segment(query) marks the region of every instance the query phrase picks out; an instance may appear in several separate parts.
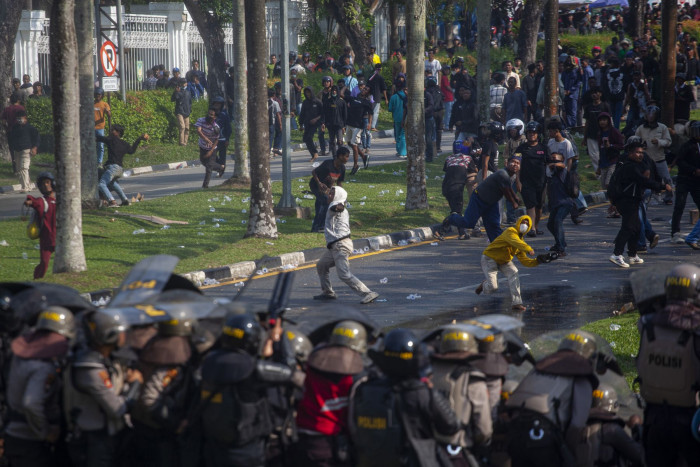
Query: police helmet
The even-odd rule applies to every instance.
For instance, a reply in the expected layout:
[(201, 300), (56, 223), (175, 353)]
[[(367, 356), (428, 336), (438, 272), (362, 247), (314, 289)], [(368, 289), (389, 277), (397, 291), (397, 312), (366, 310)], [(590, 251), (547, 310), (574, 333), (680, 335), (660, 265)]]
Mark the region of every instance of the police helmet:
[(689, 135), (691, 138), (700, 139), (700, 121), (696, 120), (691, 123), (689, 129)]
[(197, 323), (197, 321), (193, 314), (188, 310), (183, 310), (185, 309), (171, 313), (171, 319), (159, 322), (157, 325), (159, 336), (170, 337), (174, 336), (187, 337), (192, 336)]
[(581, 356), (587, 359), (591, 359), (597, 352), (597, 345), (594, 336), (586, 331), (579, 330), (575, 330), (565, 335), (559, 345), (558, 350), (570, 350), (577, 353)]
[(229, 314), (225, 319), (222, 331), (221, 342), (223, 348), (234, 350), (239, 349), (253, 355), (257, 354), (259, 348), (263, 337), (263, 328), (253, 314), (248, 312), (241, 314)]
[(61, 335), (70, 340), (75, 338), (76, 334), (74, 315), (70, 310), (60, 306), (50, 306), (41, 312), (37, 320), (35, 330), (44, 330), (54, 332)]
[(600, 383), (597, 388), (593, 392), (593, 397), (592, 408), (600, 409), (613, 414), (617, 413), (619, 406), (618, 396), (614, 388), (606, 383)]
[(367, 333), (365, 327), (361, 324), (355, 321), (349, 320), (339, 322), (334, 328), (329, 339), (329, 345), (343, 346), (361, 353), (366, 353), (367, 349)]
[(523, 133), (524, 124), (523, 124), (522, 120), (518, 119), (511, 119), (507, 121), (506, 126), (506, 130), (509, 132), (513, 129), (517, 130), (519, 135), (522, 135)]
[(313, 349), (313, 345), (307, 336), (294, 328), (285, 328), (285, 335), (290, 343), (295, 356), (298, 362), (302, 363), (306, 362)]
[(685, 263), (674, 267), (666, 277), (665, 283), (666, 300), (696, 301), (700, 299), (700, 267), (689, 263)]
[(99, 311), (95, 311), (85, 316), (86, 333), (89, 341), (96, 345), (118, 345), (120, 334), (126, 331), (128, 327), (126, 320), (121, 314), (116, 312), (104, 313)]
[(479, 352), (484, 353), (503, 353), (506, 349), (506, 344), (505, 337), (503, 333), (498, 333), (489, 335), (481, 339), (477, 339), (478, 341), (478, 348)]
[(533, 120), (533, 121), (528, 122), (526, 126), (526, 132), (535, 132), (539, 134), (541, 131), (541, 126), (538, 122)]
[(56, 183), (54, 175), (50, 172), (48, 171), (44, 171), (40, 173), (38, 173), (36, 184), (38, 187), (42, 180), (47, 179), (51, 181), (51, 185), (53, 190), (57, 189), (56, 188)]
[(424, 344), (423, 345), (411, 330), (398, 328), (390, 331), (384, 338), (381, 353), (381, 358), (377, 362), (383, 372), (390, 376), (399, 378), (410, 377), (424, 377), (432, 374), (432, 369), (428, 353)]
[(473, 335), (458, 326), (448, 326), (443, 331), (441, 335), (439, 350), (441, 354), (457, 352), (477, 353), (477, 344)]

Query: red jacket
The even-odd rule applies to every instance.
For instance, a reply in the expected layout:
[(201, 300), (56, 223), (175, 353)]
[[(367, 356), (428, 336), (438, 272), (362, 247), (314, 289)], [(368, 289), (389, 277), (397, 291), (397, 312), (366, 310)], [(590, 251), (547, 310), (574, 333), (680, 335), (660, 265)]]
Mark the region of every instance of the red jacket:
[(297, 424), (299, 429), (315, 431), (330, 436), (347, 433), (347, 424), (349, 395), (354, 381), (353, 375), (344, 375), (319, 372), (307, 366), (304, 392), (303, 396), (297, 407)]
[[(40, 248), (44, 250), (46, 249), (55, 248), (56, 240), (56, 199), (48, 196), (40, 197), (36, 198), (28, 194), (27, 199), (32, 202), (32, 207), (37, 213), (39, 217), (40, 238)], [(45, 205), (43, 199), (48, 203), (48, 209), (45, 210)]]

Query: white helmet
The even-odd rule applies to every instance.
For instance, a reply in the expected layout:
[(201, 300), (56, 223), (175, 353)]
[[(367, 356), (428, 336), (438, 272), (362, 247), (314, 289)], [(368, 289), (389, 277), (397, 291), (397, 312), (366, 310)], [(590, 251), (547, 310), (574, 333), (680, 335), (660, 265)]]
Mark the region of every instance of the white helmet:
[(523, 135), (524, 131), (524, 122), (519, 119), (511, 119), (507, 121), (506, 126), (506, 131), (508, 132), (512, 129), (517, 129), (519, 133), (519, 135)]

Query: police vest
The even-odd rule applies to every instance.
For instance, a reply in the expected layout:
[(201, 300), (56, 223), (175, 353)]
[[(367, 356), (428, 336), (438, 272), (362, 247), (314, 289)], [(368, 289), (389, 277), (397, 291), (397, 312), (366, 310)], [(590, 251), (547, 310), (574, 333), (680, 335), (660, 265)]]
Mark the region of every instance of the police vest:
[(202, 402), (201, 417), (205, 438), (213, 439), (228, 446), (239, 447), (269, 436), (272, 431), (272, 421), (270, 405), (263, 388), (258, 385), (254, 375), (255, 359), (247, 354), (220, 351), (212, 353), (203, 363), (202, 373), (201, 398)]
[(448, 361), (432, 360), (433, 376), (432, 381), (435, 389), (441, 393), (449, 402), (456, 415), (461, 427), (457, 433), (451, 436), (447, 436), (434, 432), (435, 438), (441, 443), (468, 448), (473, 445), (474, 441), (470, 424), (473, 408), (472, 404), (469, 399), (468, 388), (471, 377), (480, 377), (483, 381), (484, 375), (466, 365)]
[(695, 352), (695, 342), (698, 337), (693, 332), (652, 324), (650, 319), (651, 315), (645, 315), (640, 318), (641, 335), (640, 346), (636, 362), (640, 381), (640, 392), (645, 401), (658, 404), (666, 404), (678, 407), (696, 407), (696, 394), (700, 387), (700, 360)]
[(401, 458), (407, 456), (403, 449), (403, 436), (401, 417), (399, 411), (399, 400), (400, 396), (387, 378), (374, 378), (355, 386), (351, 395), (350, 416), (350, 426), (353, 442), (356, 447), (356, 467), (398, 467), (403, 465)]
[(575, 455), (576, 459), (576, 465), (579, 467), (611, 467), (619, 465), (619, 457), (611, 445), (603, 443), (603, 424), (600, 420), (590, 423), (582, 430), (579, 444), (577, 446)]
[(570, 376), (563, 376), (544, 373), (534, 370), (526, 376), (506, 402), (506, 407), (512, 409), (525, 409), (533, 411), (544, 416), (563, 432), (567, 429), (571, 414), (571, 408), (574, 378)]

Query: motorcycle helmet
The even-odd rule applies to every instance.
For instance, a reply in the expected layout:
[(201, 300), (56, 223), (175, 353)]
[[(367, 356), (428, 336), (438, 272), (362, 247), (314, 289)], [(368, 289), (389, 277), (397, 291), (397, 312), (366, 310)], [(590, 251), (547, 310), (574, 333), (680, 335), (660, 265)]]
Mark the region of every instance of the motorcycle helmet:
[(523, 122), (519, 119), (511, 119), (507, 121), (506, 126), (506, 130), (509, 134), (511, 129), (515, 129), (518, 131), (518, 135), (520, 136), (524, 134), (524, 126)]
[(192, 336), (197, 320), (189, 310), (180, 310), (173, 313), (170, 320), (162, 321), (157, 324), (158, 331), (158, 335), (169, 337), (174, 336), (187, 337)]
[(36, 184), (38, 187), (42, 180), (47, 179), (51, 181), (51, 185), (53, 190), (57, 189), (56, 188), (56, 183), (54, 175), (50, 172), (46, 171), (42, 171), (44, 172), (39, 173), (36, 180)]
[(60, 306), (50, 306), (41, 312), (38, 318), (35, 330), (42, 330), (51, 331), (61, 335), (70, 340), (75, 338), (76, 334), (74, 315), (70, 310)]
[(356, 321), (346, 320), (339, 323), (334, 327), (329, 340), (329, 345), (343, 346), (361, 353), (366, 353), (367, 349), (367, 333), (365, 327)]
[(96, 345), (111, 345), (118, 346), (121, 333), (125, 332), (128, 328), (125, 318), (121, 314), (117, 312), (104, 313), (99, 311), (95, 311), (85, 316), (84, 321), (87, 337), (90, 342)]
[(667, 300), (691, 301), (698, 302), (700, 298), (700, 267), (689, 263), (685, 263), (674, 267), (666, 277), (665, 282), (665, 290)]
[(616, 414), (619, 408), (619, 403), (617, 393), (613, 387), (605, 383), (600, 383), (597, 388), (593, 392), (593, 397), (592, 408), (597, 408), (613, 414)]
[(229, 314), (225, 319), (221, 339), (221, 344), (223, 348), (233, 350), (242, 350), (252, 355), (256, 355), (263, 339), (263, 329), (254, 315), (250, 313), (245, 313), (241, 314)]
[(302, 364), (306, 362), (313, 349), (313, 345), (307, 336), (294, 327), (285, 327), (285, 336), (289, 341), (297, 361)]
[(537, 122), (533, 120), (533, 121), (528, 122), (526, 126), (526, 132), (535, 132), (539, 134), (541, 131), (541, 125)]

